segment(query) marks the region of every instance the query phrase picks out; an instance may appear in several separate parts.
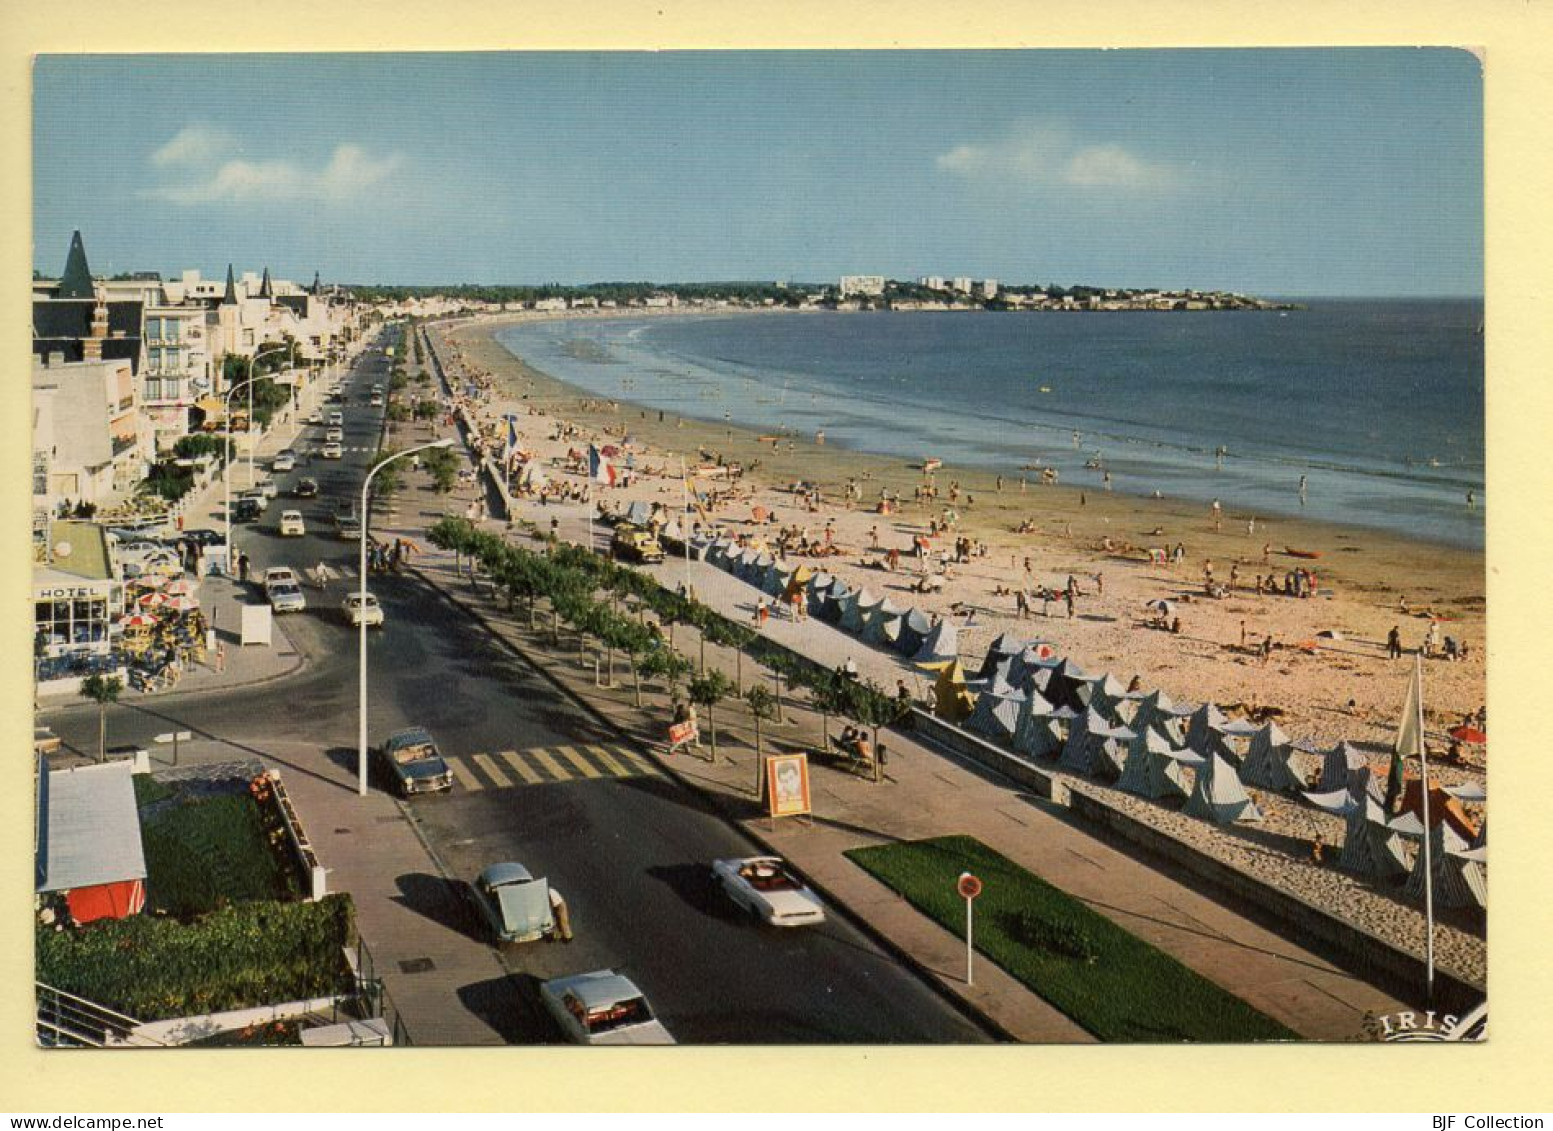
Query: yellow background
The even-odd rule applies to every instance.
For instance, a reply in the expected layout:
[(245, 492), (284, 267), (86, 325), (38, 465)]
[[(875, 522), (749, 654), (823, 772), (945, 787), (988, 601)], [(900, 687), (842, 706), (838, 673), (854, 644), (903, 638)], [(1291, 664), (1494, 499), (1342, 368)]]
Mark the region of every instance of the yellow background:
[[(1551, 746), (1545, 735), (1550, 558), (1550, 307), (1553, 19), (1544, 0), (1421, 2), (1186, 3), (1173, 0), (1044, 3), (678, 2), (550, 5), (340, 0), (117, 4), (35, 0), (7, 5), (0, 23), (0, 201), (0, 312), (7, 390), (0, 503), (8, 535), (0, 540), (6, 632), (0, 698), (9, 770), (0, 810), (0, 1111), (510, 1110), (516, 1102), (536, 1108), (757, 1110), (775, 1103), (811, 1110), (1282, 1110), (1546, 1111), (1553, 1108), (1546, 1035), (1551, 1032), (1548, 847)], [(704, 47), (1087, 47), (1137, 46), (1449, 45), (1476, 48), (1485, 62), (1490, 690), (1495, 729), (1493, 898), (1490, 928), (1492, 1040), (1486, 1047), (1408, 1046), (1189, 1049), (1091, 1048), (700, 1050), (263, 1051), (44, 1054), (31, 1047), (31, 761), (27, 528), (30, 221), (30, 56), (34, 53)], [(85, 156), (81, 166), (114, 192), (114, 169)], [(747, 1087), (755, 1063), (784, 1087)]]

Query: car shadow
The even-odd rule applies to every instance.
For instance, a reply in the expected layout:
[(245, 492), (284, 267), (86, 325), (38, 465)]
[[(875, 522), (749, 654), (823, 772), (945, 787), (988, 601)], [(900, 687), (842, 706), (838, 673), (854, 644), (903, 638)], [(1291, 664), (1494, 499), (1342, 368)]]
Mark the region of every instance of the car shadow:
[(468, 1012), (488, 1025), (507, 1045), (551, 1044), (562, 1043), (561, 1036), (542, 1008), (538, 991), (538, 981), (529, 975), (514, 974), (471, 983), (458, 988), (457, 995), (460, 1003)]
[(709, 865), (695, 862), (650, 867), (645, 871), (648, 876), (664, 884), (691, 908), (708, 916), (725, 921), (736, 921), (741, 917), (716, 880)]
[(473, 941), (484, 943), (491, 941), (477, 911), (468, 898), (463, 883), (427, 873), (411, 873), (401, 874), (394, 880), (399, 893), (390, 897), (391, 901)]

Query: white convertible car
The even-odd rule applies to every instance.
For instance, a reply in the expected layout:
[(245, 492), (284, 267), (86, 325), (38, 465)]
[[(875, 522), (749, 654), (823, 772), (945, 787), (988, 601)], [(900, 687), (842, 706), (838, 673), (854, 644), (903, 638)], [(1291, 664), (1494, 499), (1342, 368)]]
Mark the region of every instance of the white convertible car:
[(823, 922), (825, 917), (821, 902), (778, 856), (716, 860), (712, 865), (714, 876), (732, 901), (758, 920), (779, 927), (805, 926)]

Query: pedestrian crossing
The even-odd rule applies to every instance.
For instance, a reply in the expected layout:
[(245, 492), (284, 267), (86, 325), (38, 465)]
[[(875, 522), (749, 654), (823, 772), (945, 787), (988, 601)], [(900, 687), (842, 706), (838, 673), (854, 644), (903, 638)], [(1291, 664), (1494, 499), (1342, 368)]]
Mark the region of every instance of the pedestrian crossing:
[(591, 779), (618, 779), (666, 775), (643, 755), (623, 745), (576, 744), (445, 756), (459, 787), (470, 792), (507, 789)]

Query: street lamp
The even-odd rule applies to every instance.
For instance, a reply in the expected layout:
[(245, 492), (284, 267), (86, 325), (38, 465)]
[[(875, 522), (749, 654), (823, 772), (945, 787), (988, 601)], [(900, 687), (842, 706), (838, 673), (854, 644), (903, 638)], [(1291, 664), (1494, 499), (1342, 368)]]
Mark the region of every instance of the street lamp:
[[(225, 460), (223, 468), (225, 539), (225, 572), (229, 577), (233, 575), (234, 569), (232, 554), (231, 451), (232, 442), (231, 397), (246, 386), (251, 385), (255, 378), (250, 378), (232, 386), (224, 395), (226, 417), (224, 430), (225, 440)], [(249, 423), (251, 439), (252, 418), (250, 413)]]
[(367, 620), (366, 616), (367, 582), (368, 499), (370, 483), (374, 475), (388, 464), (429, 449), (441, 449), (451, 447), (455, 442), (453, 437), (447, 437), (396, 453), (380, 461), (370, 469), (365, 478), (361, 489), (359, 563), (359, 673), (358, 794), (363, 797), (367, 796), (368, 770), (368, 741)]
[(254, 419), (252, 395), (252, 384), (256, 379), (253, 373), (254, 367), (259, 357), (279, 352), (288, 352), (291, 359), (291, 368), (295, 370), (295, 353), (297, 342), (293, 339), (287, 343), (258, 351), (248, 359), (248, 379), (243, 383), (249, 386), (248, 422), (249, 436), (248, 471), (248, 487), (254, 486)]

